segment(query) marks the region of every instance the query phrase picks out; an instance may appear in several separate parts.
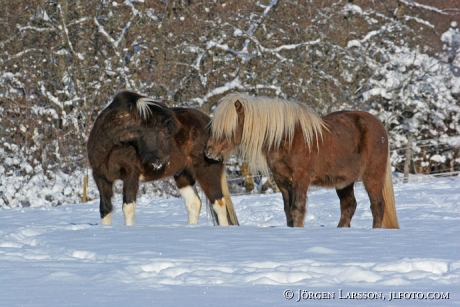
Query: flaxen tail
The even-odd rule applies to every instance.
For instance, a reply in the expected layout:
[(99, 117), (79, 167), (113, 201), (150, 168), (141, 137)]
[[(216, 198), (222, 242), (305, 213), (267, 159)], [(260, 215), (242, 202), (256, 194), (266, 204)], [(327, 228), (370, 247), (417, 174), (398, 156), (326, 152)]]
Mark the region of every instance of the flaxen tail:
[(385, 205), (384, 208), (384, 214), (382, 223), (384, 228), (388, 228), (399, 229), (399, 225), (396, 210), (392, 178), (391, 164), (390, 157), (390, 151), (388, 151), (387, 163), (386, 172), (384, 180), (384, 183), (382, 191)]
[(239, 224), (236, 213), (234, 209), (232, 200), (231, 200), (229, 191), (228, 186), (225, 169), (224, 169), (221, 176), (221, 187), (225, 202), (225, 203), (227, 210), (227, 216), (229, 223), (229, 225), (239, 225)]

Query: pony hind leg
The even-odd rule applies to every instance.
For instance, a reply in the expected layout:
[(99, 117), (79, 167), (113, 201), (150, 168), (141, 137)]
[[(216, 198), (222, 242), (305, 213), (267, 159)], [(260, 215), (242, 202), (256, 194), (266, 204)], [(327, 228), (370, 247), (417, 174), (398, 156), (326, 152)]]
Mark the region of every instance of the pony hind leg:
[[(212, 205), (213, 212), (212, 216), (215, 220), (215, 223), (220, 226), (230, 226), (228, 211), (227, 210), (227, 200), (221, 192), (220, 185), (217, 189), (216, 187), (212, 188), (212, 186), (204, 184), (200, 182), (200, 184), (207, 197)], [(239, 224), (234, 224), (237, 225)]]
[(124, 216), (126, 226), (131, 226), (135, 225), (136, 200), (139, 187), (139, 180), (138, 176), (126, 176), (123, 180), (123, 202), (122, 209)]
[(173, 177), (180, 192), (180, 193), (184, 200), (186, 209), (188, 213), (188, 224), (197, 224), (199, 219), (199, 215), (201, 210), (202, 205), (202, 201), (199, 197), (195, 184), (195, 180), (192, 175), (185, 171)]
[(229, 223), (227, 214), (226, 203), (225, 198), (221, 197), (223, 198), (217, 199), (213, 202), (212, 203), (212, 207), (217, 217), (217, 222), (219, 226), (229, 226)]
[(357, 204), (354, 193), (354, 183), (353, 183), (341, 189), (336, 189), (336, 192), (340, 200), (341, 217), (337, 227), (350, 227), (351, 220), (356, 210)]
[(370, 176), (363, 176), (363, 181), (364, 185), (369, 197), (370, 201), (370, 206), (373, 217), (373, 228), (382, 228), (383, 224), (384, 208), (385, 204), (382, 191), (383, 187), (382, 181), (374, 177)]
[(100, 196), (100, 209), (101, 225), (112, 225), (112, 216), (113, 206), (111, 200), (113, 193), (113, 183), (109, 181), (102, 177), (95, 175), (94, 177)]
[(238, 225), (238, 221), (234, 212), (232, 212), (233, 220), (230, 216), (230, 213), (227, 206), (233, 208), (229, 195), (224, 195), (223, 184), (223, 180), (226, 180), (224, 166), (220, 163), (208, 165), (206, 169), (197, 170), (197, 179), (206, 196), (212, 204), (212, 208), (215, 214), (212, 215), (213, 219), (217, 217), (217, 224), (221, 226)]
[(199, 215), (201, 210), (202, 204), (202, 202), (198, 195), (198, 193), (195, 185), (189, 185), (187, 186), (179, 189), (181, 196), (184, 198), (186, 209), (188, 213), (188, 224), (197, 224), (199, 219)]

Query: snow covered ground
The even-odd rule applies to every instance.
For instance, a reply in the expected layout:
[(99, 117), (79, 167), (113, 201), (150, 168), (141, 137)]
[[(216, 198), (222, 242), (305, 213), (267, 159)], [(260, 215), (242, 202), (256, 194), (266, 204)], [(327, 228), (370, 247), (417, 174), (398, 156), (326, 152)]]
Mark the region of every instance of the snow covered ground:
[(111, 227), (99, 226), (98, 202), (48, 207), (17, 208), (0, 210), (0, 306), (300, 306), (460, 306), (460, 178), (452, 177), (394, 185), (401, 230), (371, 229), (372, 219), (366, 194), (362, 187), (357, 188), (358, 209), (350, 229), (337, 229), (339, 206), (335, 191), (322, 189), (309, 192), (309, 209), (305, 229), (292, 229), (285, 227), (281, 194), (233, 196), (241, 227), (212, 227), (203, 208), (199, 226), (186, 226), (187, 216), (181, 199), (140, 198), (138, 203), (137, 226), (124, 227), (120, 201), (116, 203), (118, 210)]

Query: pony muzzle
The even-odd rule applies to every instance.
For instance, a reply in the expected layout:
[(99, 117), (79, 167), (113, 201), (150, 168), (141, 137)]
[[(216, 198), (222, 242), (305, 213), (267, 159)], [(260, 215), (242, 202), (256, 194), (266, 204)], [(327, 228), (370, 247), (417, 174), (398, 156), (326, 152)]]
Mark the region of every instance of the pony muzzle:
[(169, 155), (161, 158), (158, 158), (153, 156), (149, 157), (146, 157), (145, 162), (146, 162), (152, 166), (155, 170), (159, 170), (160, 169), (164, 166), (170, 163), (170, 157)]
[(204, 152), (207, 158), (217, 161), (222, 161), (223, 159), (222, 155), (220, 153), (214, 152), (212, 147), (207, 147)]
[(155, 161), (151, 163), (152, 167), (156, 170), (158, 170), (162, 168), (164, 166), (170, 163), (169, 159), (156, 159)]

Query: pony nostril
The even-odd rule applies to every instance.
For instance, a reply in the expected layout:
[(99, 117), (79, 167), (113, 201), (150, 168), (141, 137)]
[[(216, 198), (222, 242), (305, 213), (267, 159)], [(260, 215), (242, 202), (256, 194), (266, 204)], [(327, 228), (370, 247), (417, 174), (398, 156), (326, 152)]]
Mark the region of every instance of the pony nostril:
[(163, 164), (161, 160), (157, 159), (156, 159), (154, 163), (152, 163), (153, 168), (156, 170), (158, 170), (162, 168), (163, 166)]

